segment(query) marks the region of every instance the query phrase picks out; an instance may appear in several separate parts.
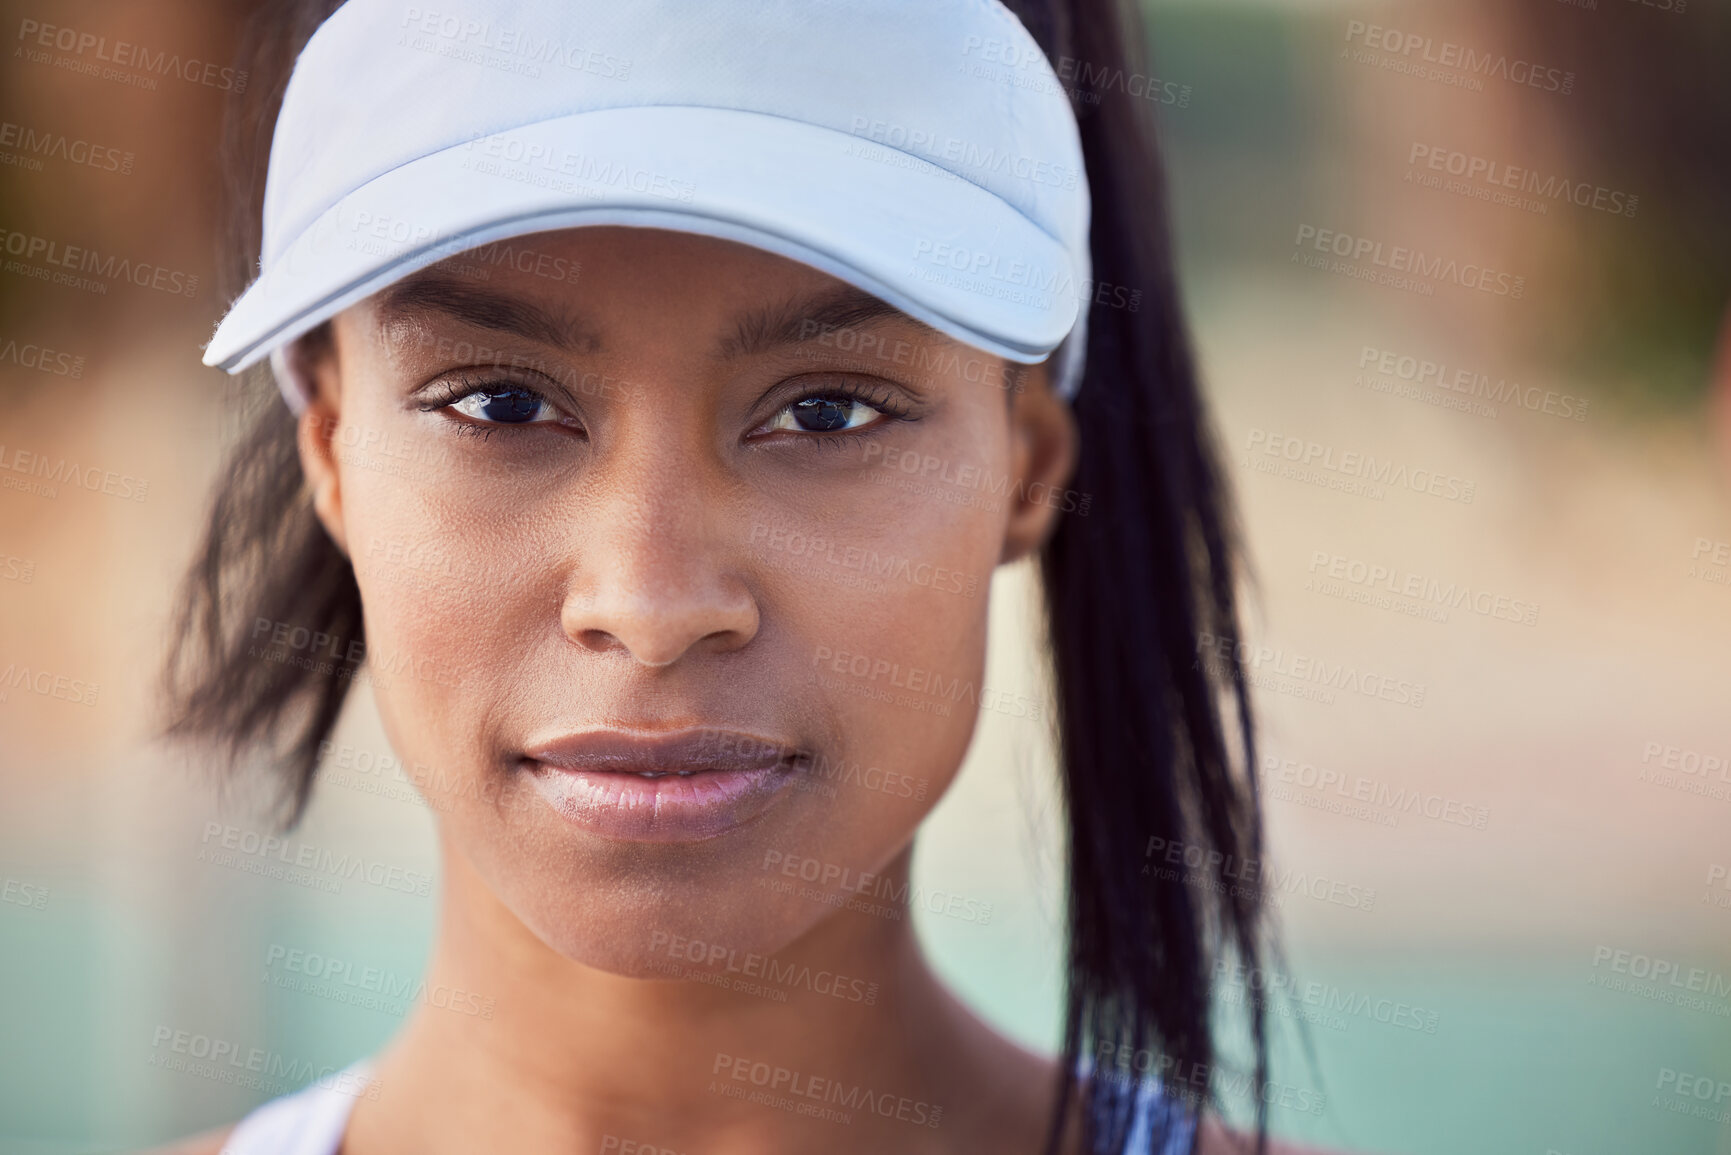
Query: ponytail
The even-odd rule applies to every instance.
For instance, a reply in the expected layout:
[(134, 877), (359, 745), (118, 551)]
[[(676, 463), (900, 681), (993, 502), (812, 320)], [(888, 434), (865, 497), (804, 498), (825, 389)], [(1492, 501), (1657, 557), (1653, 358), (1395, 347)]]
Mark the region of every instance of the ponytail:
[[(1211, 661), (1210, 640), (1236, 641), (1236, 537), (1218, 457), (1207, 426), (1173, 272), (1164, 190), (1147, 101), (1131, 95), (1129, 77), (1142, 76), (1140, 20), (1114, 0), (1010, 0), (1072, 92), (1092, 195), (1092, 262), (1085, 375), (1072, 406), (1081, 441), (1075, 490), (1092, 498), (1088, 516), (1067, 516), (1040, 555), (1045, 611), (1057, 693), (1058, 738), (1068, 832), (1068, 980), (1058, 1106), (1047, 1142), (1052, 1154), (1078, 1094), (1090, 1152), (1121, 1152), (1136, 1103), (1135, 1073), (1155, 1071), (1180, 1099), (1214, 1108), (1209, 1076), (1216, 1066), (1212, 997), (1216, 968), (1229, 953), (1252, 968), (1260, 957), (1261, 888), (1243, 876), (1261, 857), (1261, 825), (1250, 701), (1234, 665)], [(1265, 1142), (1266, 1027), (1259, 983), (1245, 991), (1253, 1051), (1258, 1151)]]

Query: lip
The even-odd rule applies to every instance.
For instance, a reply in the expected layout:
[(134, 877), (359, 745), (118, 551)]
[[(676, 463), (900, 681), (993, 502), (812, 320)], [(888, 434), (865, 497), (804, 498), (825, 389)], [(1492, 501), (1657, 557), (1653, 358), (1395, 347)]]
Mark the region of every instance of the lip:
[(521, 765), (540, 794), (564, 820), (588, 832), (616, 841), (665, 843), (696, 841), (716, 837), (751, 821), (768, 808), (794, 780), (806, 758), (795, 744), (741, 731), (706, 727), (667, 732), (596, 729), (537, 743), (524, 751)]

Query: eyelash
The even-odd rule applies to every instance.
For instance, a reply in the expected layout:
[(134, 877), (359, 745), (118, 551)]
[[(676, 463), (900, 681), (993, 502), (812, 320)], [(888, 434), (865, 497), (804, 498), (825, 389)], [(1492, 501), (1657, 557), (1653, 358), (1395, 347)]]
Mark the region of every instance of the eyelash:
[[(419, 406), (421, 411), (431, 413), (448, 409), (467, 397), (478, 394), (510, 392), (523, 394), (552, 407), (552, 402), (540, 391), (524, 383), (506, 378), (473, 378), (466, 374), (460, 374), (455, 377), (437, 381), (430, 386), (431, 394), (426, 402)], [(464, 420), (452, 420), (448, 422), (459, 435), (474, 435), (486, 440), (496, 431), (508, 427), (504, 424), (487, 424)]]
[[(883, 419), (861, 430), (845, 430), (825, 432), (805, 431), (798, 436), (802, 442), (813, 442), (825, 448), (843, 448), (849, 438), (857, 437), (881, 425), (909, 419), (912, 409), (897, 397), (895, 390), (887, 384), (872, 386), (844, 381), (831, 386), (799, 393), (774, 413), (772, 419), (802, 401), (810, 399), (843, 399), (864, 404), (880, 413)], [(525, 395), (556, 409), (544, 393), (524, 383), (504, 378), (478, 379), (460, 375), (433, 383), (428, 400), (419, 406), (421, 411), (430, 413), (447, 409), (466, 398), (477, 394), (509, 391)], [(512, 427), (506, 423), (496, 424), (452, 420), (451, 424), (459, 434), (489, 438), (495, 431)]]
[(800, 442), (812, 444), (817, 448), (844, 449), (852, 439), (868, 435), (891, 423), (910, 419), (912, 410), (889, 384), (867, 385), (843, 380), (832, 386), (803, 391), (792, 397), (772, 415), (772, 419), (803, 400), (812, 399), (843, 399), (864, 404), (882, 414), (882, 419), (860, 430), (839, 430), (826, 432), (804, 431), (797, 435)]

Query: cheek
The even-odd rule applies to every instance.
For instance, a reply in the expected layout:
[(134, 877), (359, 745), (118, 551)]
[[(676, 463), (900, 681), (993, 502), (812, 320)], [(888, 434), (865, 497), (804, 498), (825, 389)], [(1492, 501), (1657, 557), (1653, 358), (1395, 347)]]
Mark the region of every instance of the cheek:
[(547, 631), (531, 611), (557, 597), (530, 584), (553, 572), (540, 553), (548, 537), (526, 522), (531, 514), (500, 479), (481, 476), (438, 437), (407, 424), (408, 431), (344, 456), (341, 465), (344, 523), (365, 614), (369, 674), (380, 709), (404, 753), (459, 774), (475, 774), (499, 703), (510, 698), (536, 635)]
[(990, 580), (1003, 543), (1003, 501), (959, 487), (931, 468), (917, 485), (896, 484), (906, 478), (893, 454), (887, 467), (867, 474), (843, 516), (792, 516), (759, 537), (757, 557), (763, 581), (798, 639), (793, 643), (794, 690), (824, 703), (837, 724), (849, 784), (882, 802), (888, 798), (912, 799), (914, 804), (839, 805), (838, 823), (856, 825), (878, 844), (866, 853), (868, 870), (901, 845), (948, 786), (971, 739), (982, 689)]

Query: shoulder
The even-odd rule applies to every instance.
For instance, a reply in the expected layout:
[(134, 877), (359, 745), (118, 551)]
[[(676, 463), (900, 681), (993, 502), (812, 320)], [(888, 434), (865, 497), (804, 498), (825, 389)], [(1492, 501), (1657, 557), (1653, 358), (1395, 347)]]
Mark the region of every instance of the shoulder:
[[(1199, 1131), (1197, 1149), (1198, 1155), (1254, 1155), (1255, 1149), (1254, 1137), (1225, 1127), (1218, 1119), (1210, 1116), (1203, 1119)], [(1340, 1155), (1332, 1150), (1271, 1138), (1266, 1146), (1266, 1155)]]
[(138, 1155), (334, 1155), (340, 1148), (342, 1135), (356, 1096), (368, 1086), (368, 1064), (364, 1060), (333, 1074), (328, 1074), (300, 1089), (264, 1102), (235, 1124), (203, 1132), (150, 1150)]
[(225, 1143), (236, 1127), (231, 1125), (207, 1131), (162, 1145), (139, 1151), (135, 1155), (221, 1155)]

